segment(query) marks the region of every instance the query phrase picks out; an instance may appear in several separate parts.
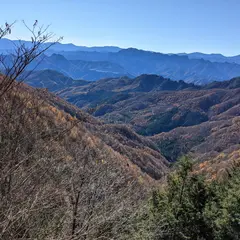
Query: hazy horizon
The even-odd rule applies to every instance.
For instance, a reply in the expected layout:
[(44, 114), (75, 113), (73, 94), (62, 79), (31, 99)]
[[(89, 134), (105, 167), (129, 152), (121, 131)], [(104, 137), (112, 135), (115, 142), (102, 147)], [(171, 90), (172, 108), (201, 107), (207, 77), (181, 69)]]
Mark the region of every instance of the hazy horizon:
[[(220, 52), (208, 52), (210, 53), (196, 51), (192, 52), (165, 52), (155, 51), (151, 49), (145, 49), (134, 47), (135, 46), (124, 47), (113, 45), (81, 45), (75, 44), (71, 42), (66, 42), (62, 41), (59, 43), (64, 44), (70, 44), (81, 47), (93, 48), (96, 47), (114, 47), (122, 49), (131, 49), (131, 48), (140, 50), (153, 52), (157, 53), (170, 54), (189, 54), (193, 53), (210, 54), (208, 55), (212, 54), (221, 55), (226, 57), (230, 57), (239, 56), (240, 54), (240, 53), (235, 55), (227, 55), (223, 54)], [(20, 40), (25, 41), (29, 41), (29, 39), (19, 39), (3, 38), (6, 39), (16, 41)]]

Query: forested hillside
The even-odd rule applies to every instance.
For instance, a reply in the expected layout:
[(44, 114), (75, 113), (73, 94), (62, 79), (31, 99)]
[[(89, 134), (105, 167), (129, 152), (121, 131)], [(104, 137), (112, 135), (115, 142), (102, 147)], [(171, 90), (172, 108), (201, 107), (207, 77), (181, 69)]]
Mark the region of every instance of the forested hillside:
[[(35, 21), (32, 28), (25, 25), (32, 35), (30, 46), (20, 41), (10, 59), (3, 56), (0, 61), (3, 68), (0, 77), (0, 239), (7, 240), (25, 239), (80, 240), (161, 240), (192, 239), (237, 240), (240, 236), (240, 194), (239, 190), (240, 142), (240, 98), (239, 77), (221, 83), (217, 82), (202, 86), (182, 81), (173, 81), (157, 75), (149, 75), (145, 74), (135, 78), (125, 77), (104, 79), (94, 82), (73, 79), (53, 70), (30, 71), (28, 67), (52, 46), (57, 45), (61, 38), (48, 44), (52, 35)], [(0, 39), (11, 33), (12, 25), (7, 23), (5, 28), (0, 30)]]

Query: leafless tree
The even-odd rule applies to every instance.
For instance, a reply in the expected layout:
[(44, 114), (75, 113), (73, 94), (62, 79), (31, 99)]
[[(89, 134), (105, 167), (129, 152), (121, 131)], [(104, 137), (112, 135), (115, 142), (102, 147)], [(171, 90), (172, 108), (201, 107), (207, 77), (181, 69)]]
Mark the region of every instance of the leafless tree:
[(4, 97), (6, 101), (0, 112), (0, 127), (1, 133), (0, 156), (0, 183), (1, 187), (0, 196), (0, 233), (1, 239), (31, 238), (47, 239), (51, 238), (60, 239), (121, 239), (132, 212), (138, 200), (138, 185), (134, 178), (127, 175), (108, 149), (100, 139), (95, 139), (78, 120), (66, 121), (71, 116), (56, 109), (31, 92), (23, 96), (21, 90), (8, 92)]
[[(126, 171), (118, 161), (118, 155), (97, 137), (92, 134), (81, 121), (54, 106), (49, 99), (51, 95), (47, 93), (43, 94), (44, 90), (35, 90), (15, 80), (24, 79), (24, 72), (32, 61), (37, 58), (56, 42), (44, 45), (54, 34), (47, 33), (48, 28), (39, 27), (36, 20), (32, 28), (28, 28), (32, 35), (30, 47), (19, 41), (14, 52), (7, 56), (1, 56), (2, 73), (0, 83), (0, 239), (6, 240), (17, 239), (69, 239), (73, 240), (82, 239), (86, 240), (101, 239), (125, 239), (129, 226), (129, 220), (139, 198), (139, 183), (130, 175)], [(7, 24), (5, 28), (0, 31), (1, 37), (11, 33), (12, 24)]]
[[(62, 39), (62, 37), (58, 38), (52, 42), (45, 45), (43, 44), (54, 38), (54, 34), (48, 31), (49, 27), (42, 26), (38, 26), (37, 19), (31, 28), (23, 21), (23, 23), (28, 30), (31, 34), (31, 44), (27, 46), (25, 43), (20, 40), (16, 43), (12, 42), (15, 46), (14, 51), (9, 54), (0, 56), (0, 65), (2, 73), (0, 85), (0, 99), (4, 94), (4, 93), (10, 89), (15, 84), (17, 84), (16, 80), (24, 79), (26, 76), (24, 72), (31, 62), (32, 62), (39, 57), (51, 47)], [(6, 23), (4, 28), (0, 28), (0, 39), (10, 34), (11, 34), (12, 28), (14, 24), (10, 24)]]
[(136, 181), (130, 176), (126, 176), (123, 170), (120, 166), (116, 167), (114, 159), (111, 159), (108, 155), (107, 150), (103, 147), (101, 152), (98, 150), (92, 151), (87, 144), (79, 148), (80, 144), (78, 143), (69, 145), (65, 145), (72, 154), (73, 159), (70, 166), (71, 170), (71, 177), (69, 178), (65, 187), (65, 194), (67, 205), (69, 210), (65, 212), (69, 213), (67, 220), (70, 228), (69, 231), (70, 239), (120, 239), (124, 234), (124, 229), (134, 208), (135, 204), (139, 198), (139, 195)]
[[(44, 122), (40, 121), (40, 111), (43, 106), (44, 100), (40, 99), (30, 88), (25, 91), (22, 88), (20, 79), (24, 80), (23, 77), (27, 68), (31, 62), (39, 57), (60, 39), (44, 45), (44, 44), (55, 36), (48, 32), (48, 27), (40, 26), (39, 28), (36, 20), (32, 28), (23, 23), (31, 34), (31, 43), (28, 47), (20, 40), (15, 45), (14, 51), (12, 51), (7, 55), (0, 55), (0, 62), (1, 73), (0, 78), (0, 200), (0, 239), (9, 239), (28, 238), (30, 229), (34, 230), (34, 226), (30, 227), (28, 223), (34, 223), (36, 213), (45, 212), (44, 206), (48, 202), (51, 207), (54, 194), (48, 194), (49, 199), (44, 199), (47, 195), (44, 193), (51, 191), (45, 186), (46, 181), (49, 171), (44, 165), (47, 159), (44, 151), (39, 150), (44, 146), (42, 139), (48, 135), (54, 136), (53, 132), (47, 132), (44, 129)], [(0, 39), (11, 33), (14, 24), (5, 23), (5, 27), (0, 28)], [(39, 180), (34, 182), (34, 178)], [(42, 181), (41, 185), (37, 181)]]

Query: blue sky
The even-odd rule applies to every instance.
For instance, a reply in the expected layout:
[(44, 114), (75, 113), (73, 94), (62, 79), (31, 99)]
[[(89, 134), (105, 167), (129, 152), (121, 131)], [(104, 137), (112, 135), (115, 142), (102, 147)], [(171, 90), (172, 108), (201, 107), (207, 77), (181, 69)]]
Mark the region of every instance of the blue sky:
[(28, 33), (21, 23), (23, 19), (30, 25), (37, 19), (42, 24), (51, 24), (51, 29), (56, 35), (64, 37), (63, 43), (71, 42), (77, 45), (94, 46), (113, 45), (123, 47), (134, 47), (143, 49), (168, 53), (191, 52), (198, 51), (208, 53), (222, 53), (229, 56), (240, 54), (240, 0), (42, 0), (38, 1), (32, 0), (9, 0), (0, 2), (1, 10), (0, 23), (10, 22), (17, 20), (11, 36), (12, 39), (20, 38), (23, 39), (28, 39)]

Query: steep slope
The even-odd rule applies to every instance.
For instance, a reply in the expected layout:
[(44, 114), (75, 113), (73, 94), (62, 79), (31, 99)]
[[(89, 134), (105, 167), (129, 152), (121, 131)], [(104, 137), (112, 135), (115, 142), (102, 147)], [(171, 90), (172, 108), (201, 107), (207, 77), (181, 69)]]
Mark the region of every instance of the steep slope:
[(158, 149), (153, 142), (146, 139), (132, 131), (129, 127), (123, 125), (105, 124), (85, 113), (81, 111), (76, 107), (70, 104), (58, 97), (54, 95), (50, 94), (44, 90), (38, 90), (38, 94), (40, 94), (42, 98), (46, 99), (50, 104), (67, 113), (75, 117), (82, 122), (87, 129), (96, 137), (100, 139), (115, 152), (119, 153), (124, 159), (124, 164), (130, 165), (134, 164), (143, 174), (146, 173), (153, 178), (158, 179), (166, 173), (168, 167), (168, 163), (164, 157), (163, 158)]
[(153, 177), (157, 179), (166, 173), (168, 163), (155, 146), (150, 140), (144, 139), (125, 127), (112, 125), (106, 125), (83, 112), (76, 107), (41, 89), (33, 89), (23, 84), (18, 85), (4, 94), (0, 99), (0, 130), (1, 134), (0, 155), (1, 160), (0, 175), (1, 194), (0, 209), (0, 227), (1, 239), (5, 240), (24, 239), (65, 239), (86, 236), (90, 239), (102, 239), (116, 237), (122, 234), (123, 229), (127, 228), (128, 219), (154, 182)]
[[(102, 122), (85, 113), (73, 105), (50, 93), (45, 89), (33, 89), (24, 84), (22, 84), (16, 88), (24, 95), (24, 93), (29, 94), (30, 99), (32, 94), (35, 99), (40, 99), (37, 101), (43, 101), (43, 109), (46, 109), (47, 115), (46, 117), (53, 118), (52, 121), (53, 127), (56, 120), (64, 123), (67, 126), (76, 124), (75, 128), (79, 131), (80, 137), (82, 129), (87, 132), (82, 135), (88, 135), (99, 143), (99, 152), (103, 148), (108, 148), (109, 150), (113, 155), (118, 154), (119, 165), (128, 166), (131, 170), (131, 166), (136, 166), (132, 168), (139, 174), (149, 174), (150, 178), (158, 179), (167, 172), (168, 164), (166, 158), (162, 157), (158, 149), (153, 142), (138, 135), (126, 126), (120, 125), (109, 125)], [(61, 120), (61, 115), (65, 119)]]

